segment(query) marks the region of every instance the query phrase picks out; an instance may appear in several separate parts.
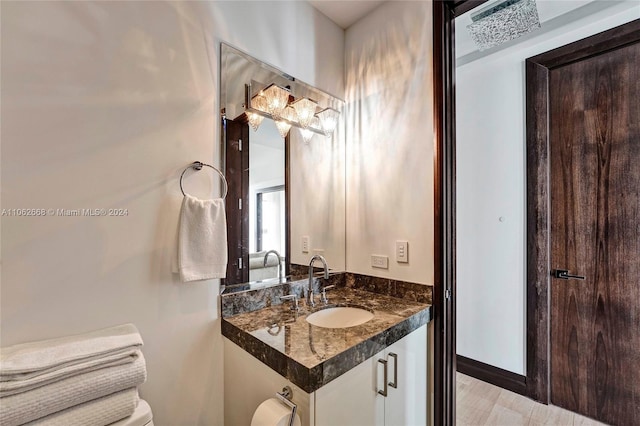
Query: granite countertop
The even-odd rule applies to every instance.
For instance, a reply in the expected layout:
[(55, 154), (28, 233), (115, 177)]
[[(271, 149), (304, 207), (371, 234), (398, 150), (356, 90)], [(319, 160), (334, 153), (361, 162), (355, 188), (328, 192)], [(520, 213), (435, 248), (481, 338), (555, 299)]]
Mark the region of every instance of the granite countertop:
[[(310, 309), (301, 300), (299, 312), (291, 311), (289, 302), (222, 318), (222, 331), (223, 335), (283, 376), (307, 392), (311, 393), (430, 321), (431, 317), (431, 304), (407, 300), (357, 289), (343, 287), (327, 291), (328, 304), (323, 304), (316, 295), (316, 307)], [(332, 306), (348, 306), (364, 308), (374, 313), (374, 318), (361, 325), (341, 329), (323, 328), (309, 324), (305, 319), (309, 314)]]

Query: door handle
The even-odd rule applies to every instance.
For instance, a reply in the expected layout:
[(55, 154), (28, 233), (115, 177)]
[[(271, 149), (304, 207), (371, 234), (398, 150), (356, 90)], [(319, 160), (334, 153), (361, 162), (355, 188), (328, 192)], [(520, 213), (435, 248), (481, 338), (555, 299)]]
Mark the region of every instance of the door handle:
[(584, 280), (585, 280), (585, 277), (583, 276), (569, 274), (569, 270), (558, 269), (556, 271), (555, 269), (553, 276), (556, 278), (567, 280), (569, 279)]
[(397, 389), (398, 379), (397, 381), (398, 371), (398, 355), (395, 353), (389, 353), (389, 357), (393, 358), (394, 360), (394, 366), (393, 370), (394, 370), (393, 382), (389, 382), (388, 384), (392, 387)]
[(387, 397), (388, 391), (388, 379), (387, 364), (387, 360), (382, 359), (378, 359), (378, 363), (379, 363), (383, 364), (384, 368), (383, 376), (384, 388), (383, 390), (378, 390), (377, 393), (385, 397)]

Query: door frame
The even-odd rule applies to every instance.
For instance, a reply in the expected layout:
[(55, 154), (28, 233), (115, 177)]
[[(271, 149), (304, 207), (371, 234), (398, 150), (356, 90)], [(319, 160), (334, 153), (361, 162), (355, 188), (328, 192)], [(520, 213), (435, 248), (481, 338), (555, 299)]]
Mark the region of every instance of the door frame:
[(455, 109), (455, 18), (460, 15), (486, 2), (488, 0), (435, 0), (433, 4), (433, 58), (434, 90), (434, 143), (435, 147), (434, 168), (434, 282), (432, 303), (434, 315), (434, 396), (433, 404), (434, 424), (446, 426), (455, 425), (456, 419), (455, 402), (456, 376), (456, 223), (455, 202), (456, 198), (455, 183), (456, 170)]
[[(223, 114), (221, 120), (222, 132), (221, 136), (224, 155), (224, 170), (225, 178), (228, 184), (228, 189), (225, 201), (225, 207), (227, 227), (227, 239), (232, 243), (228, 245), (228, 259), (226, 275), (221, 284), (225, 286), (249, 281), (249, 216), (243, 213), (242, 207), (243, 203), (247, 212), (249, 201), (249, 122), (241, 117), (230, 119)], [(236, 167), (230, 167), (231, 163)]]
[[(435, 164), (434, 182), (435, 196), (435, 218), (434, 249), (435, 257), (433, 307), (434, 313), (434, 422), (439, 425), (455, 425), (455, 374), (456, 370), (455, 323), (456, 293), (455, 258), (455, 145), (455, 18), (483, 4), (488, 0), (434, 0), (433, 5), (433, 37)], [(527, 302), (526, 311), (527, 349), (526, 396), (541, 402), (549, 404), (549, 301), (549, 245), (548, 118), (546, 90), (534, 90), (535, 85), (547, 86), (549, 69), (588, 57), (598, 51), (615, 49), (634, 42), (640, 38), (640, 21), (637, 20), (526, 60), (526, 78), (527, 234)], [(450, 298), (444, 297), (449, 290)]]
[(549, 118), (549, 106), (548, 91), (550, 70), (602, 53), (640, 41), (640, 19), (628, 23), (533, 57), (526, 59), (526, 156), (527, 168), (526, 172), (527, 184), (527, 294), (526, 319), (527, 327), (527, 373), (526, 378), (527, 396), (538, 401), (548, 404), (550, 400), (550, 301), (550, 203)]
[[(249, 196), (249, 174), (250, 166), (249, 161), (250, 135), (248, 119), (244, 112), (234, 119), (227, 118), (223, 108), (221, 115), (221, 145), (224, 161), (224, 174), (228, 184), (228, 192), (225, 201), (225, 209), (227, 216), (227, 223), (228, 241), (241, 241), (236, 245), (228, 244), (228, 259), (226, 278), (222, 278), (222, 286), (249, 282), (249, 214), (251, 203)], [(283, 139), (284, 147), (284, 178), (285, 200), (285, 275), (290, 275), (291, 229), (290, 217), (291, 212), (290, 175), (290, 147), (291, 143), (290, 134), (288, 133)], [(227, 131), (227, 122), (231, 122), (241, 125), (239, 141), (234, 142), (240, 144), (241, 166), (241, 172), (232, 173), (227, 165), (231, 162), (234, 152), (229, 145), (233, 143)], [(242, 268), (239, 268), (238, 258), (242, 258)]]

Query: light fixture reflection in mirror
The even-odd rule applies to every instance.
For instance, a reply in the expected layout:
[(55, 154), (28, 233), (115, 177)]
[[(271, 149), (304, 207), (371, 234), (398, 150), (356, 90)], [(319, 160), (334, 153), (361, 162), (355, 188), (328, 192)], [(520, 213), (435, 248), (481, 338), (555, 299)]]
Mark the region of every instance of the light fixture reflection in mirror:
[(300, 132), (303, 138), (303, 140), (305, 143), (309, 143), (314, 134), (315, 133), (308, 129), (300, 129)]
[(326, 136), (329, 137), (332, 135), (337, 125), (339, 113), (337, 110), (331, 108), (327, 108), (322, 111), (316, 114), (320, 120), (321, 126)]
[(295, 111), (292, 106), (287, 106), (284, 110), (281, 115), (281, 119), (275, 121), (275, 123), (281, 136), (284, 138), (288, 133), (292, 125), (288, 122), (295, 122), (297, 117), (295, 116), (297, 115)]
[[(248, 112), (247, 114), (249, 123), (253, 130), (257, 131), (264, 118), (265, 117), (255, 112)], [(264, 96), (258, 95), (251, 99), (251, 107), (257, 110), (265, 111), (267, 106), (267, 102)]]

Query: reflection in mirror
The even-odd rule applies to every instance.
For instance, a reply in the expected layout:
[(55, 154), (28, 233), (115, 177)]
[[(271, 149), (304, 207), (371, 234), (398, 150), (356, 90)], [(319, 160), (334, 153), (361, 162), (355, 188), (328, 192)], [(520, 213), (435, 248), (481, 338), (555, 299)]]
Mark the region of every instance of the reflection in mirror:
[[(256, 281), (278, 277), (279, 271), (286, 266), (281, 264), (287, 258), (286, 243), (285, 169), (285, 145), (284, 140), (278, 132), (273, 122), (267, 120), (254, 132), (250, 133), (249, 142), (249, 202), (247, 208), (249, 219), (249, 281)], [(278, 254), (272, 253), (265, 260), (265, 255), (271, 250), (275, 250)]]
[[(288, 275), (293, 265), (307, 266), (313, 254), (323, 254), (333, 271), (345, 270), (345, 153), (342, 121), (339, 115), (344, 102), (285, 73), (223, 43), (221, 47), (221, 108), (223, 120), (222, 144), (225, 155), (225, 173), (229, 186), (229, 194), (226, 199), (229, 252), (226, 285), (278, 278), (280, 271)], [(284, 108), (277, 109), (273, 102), (285, 103)], [(309, 247), (303, 247), (302, 239), (309, 241)]]

